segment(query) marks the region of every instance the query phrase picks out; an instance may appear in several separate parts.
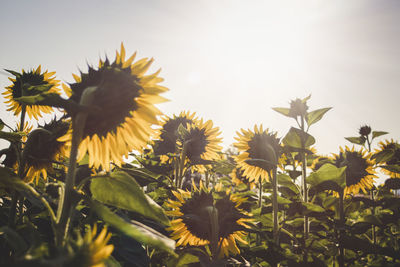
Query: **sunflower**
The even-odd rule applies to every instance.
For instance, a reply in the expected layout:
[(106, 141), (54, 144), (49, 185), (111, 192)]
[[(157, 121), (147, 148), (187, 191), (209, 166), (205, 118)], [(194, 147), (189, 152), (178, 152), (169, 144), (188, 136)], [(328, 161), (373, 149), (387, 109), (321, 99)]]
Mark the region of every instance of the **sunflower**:
[[(264, 130), (261, 124), (257, 129), (257, 125), (254, 126), (254, 131), (241, 129), (241, 132), (237, 132), (238, 137), (234, 137), (237, 142), (233, 144), (239, 151), (239, 155), (234, 157), (239, 167), (244, 170), (244, 174), (251, 182), (253, 181), (257, 182), (260, 180), (269, 180), (268, 173), (270, 171), (278, 165), (278, 161), (280, 157), (281, 151), (279, 140), (276, 136), (276, 133), (272, 133), (268, 132), (268, 129)], [(255, 160), (250, 163), (249, 160)]]
[(53, 172), (53, 162), (62, 160), (65, 155), (66, 157), (69, 148), (67, 143), (59, 141), (58, 138), (66, 134), (70, 126), (69, 122), (62, 120), (54, 120), (49, 123), (37, 128), (29, 134), (23, 153), (23, 158), (25, 161), (26, 175), (25, 182), (38, 181), (41, 173), (45, 181), (47, 178), (47, 172)]
[(194, 123), (188, 124), (187, 130), (180, 139), (177, 143), (180, 149), (186, 149), (186, 156), (189, 161), (193, 165), (192, 169), (203, 174), (206, 170), (206, 166), (209, 161), (221, 159), (219, 153), (223, 148), (219, 145), (223, 138), (219, 138), (220, 132), (218, 127), (213, 127), (213, 124), (211, 120), (205, 122), (201, 119)]
[[(379, 149), (376, 149), (375, 154), (385, 152), (389, 152), (387, 153), (392, 155), (390, 157), (385, 160), (384, 160), (380, 162), (386, 165), (400, 165), (400, 144), (397, 143), (392, 140), (386, 140), (383, 142), (384, 141), (379, 142)], [(400, 173), (394, 172), (391, 171), (383, 168), (381, 168), (382, 172), (389, 176), (393, 178), (400, 178)]]
[(333, 164), (338, 168), (342, 167), (346, 167), (346, 186), (344, 190), (344, 195), (351, 194), (358, 194), (361, 189), (365, 194), (367, 189), (372, 189), (374, 180), (376, 177), (375, 172), (373, 168), (374, 163), (370, 159), (371, 155), (364, 150), (355, 151), (354, 147), (351, 149), (346, 146), (345, 149), (341, 148), (339, 155), (334, 155), (333, 160)]
[(240, 207), (245, 199), (230, 194), (218, 199), (214, 198), (212, 193), (201, 184), (199, 190), (196, 186), (192, 192), (184, 191), (180, 189), (172, 192), (177, 200), (169, 199), (165, 205), (172, 209), (166, 213), (176, 218), (171, 221), (171, 227), (167, 228), (168, 231), (172, 231), (171, 238), (177, 241), (177, 246), (203, 246), (208, 245), (213, 241), (212, 230), (212, 225), (210, 213), (210, 209), (216, 209), (218, 216), (218, 237), (219, 257), (228, 256), (230, 253), (235, 255), (240, 253), (239, 249), (236, 244), (236, 240), (244, 244), (248, 244), (243, 238), (245, 235), (245, 229), (250, 228), (249, 224), (252, 220), (249, 217)]
[[(26, 72), (22, 69), (22, 73), (6, 70), (7, 71), (15, 76), (15, 78), (8, 77), (12, 84), (5, 88), (7, 90), (2, 93), (7, 100), (6, 102), (8, 107), (7, 111), (13, 111), (15, 115), (19, 115), (22, 110), (22, 105), (17, 99), (24, 96), (33, 96), (45, 93), (60, 93), (60, 89), (58, 87), (59, 81), (54, 78), (55, 72), (50, 72), (46, 71), (42, 73), (40, 64), (36, 69)], [(26, 105), (26, 112), (31, 120), (32, 116), (37, 120), (43, 113), (50, 114), (53, 110), (51, 106), (32, 105)]]
[(72, 266), (75, 262), (78, 266), (99, 267), (105, 267), (104, 261), (110, 256), (114, 248), (113, 244), (107, 244), (111, 237), (111, 233), (107, 233), (107, 227), (104, 227), (97, 236), (97, 225), (95, 224), (92, 229), (89, 229), (85, 234), (83, 238), (80, 233), (77, 233), (77, 240), (73, 242), (72, 246), (73, 245), (77, 251), (73, 260), (68, 266)]
[(161, 124), (162, 128), (158, 129), (157, 136), (153, 144), (153, 150), (156, 155), (166, 155), (169, 153), (176, 153), (176, 144), (179, 137), (178, 129), (180, 125), (186, 128), (190, 124), (195, 123), (197, 120), (194, 113), (187, 112), (183, 111), (178, 116), (174, 115), (172, 118), (165, 116), (162, 120)]
[(328, 163), (332, 163), (332, 158), (328, 157), (330, 156), (326, 156), (320, 155), (322, 156), (316, 156), (316, 157), (313, 161), (310, 167), (313, 171), (316, 171), (325, 164)]
[[(73, 75), (76, 83), (70, 84), (71, 100), (79, 103), (86, 88), (95, 86), (96, 90), (93, 95), (93, 106), (97, 108), (99, 112), (89, 112), (83, 130), (82, 140), (79, 147), (78, 160), (82, 159), (87, 151), (89, 155), (89, 165), (98, 168), (103, 167), (107, 172), (110, 168), (109, 162), (113, 161), (119, 167), (122, 163), (122, 158), (133, 150), (142, 151), (154, 131), (151, 126), (159, 123), (157, 117), (162, 114), (154, 105), (168, 100), (158, 95), (169, 89), (157, 84), (164, 80), (158, 76), (159, 72), (149, 75), (144, 75), (154, 60), (145, 58), (133, 63), (136, 53), (132, 55), (129, 59), (125, 59), (125, 49), (122, 43), (120, 53), (117, 52), (115, 61), (111, 64), (108, 60), (100, 61), (98, 69), (90, 67), (88, 73), (81, 73), (81, 76)], [(71, 112), (70, 116), (74, 118), (75, 114)], [(70, 139), (71, 131), (66, 138)]]
[(256, 186), (254, 182), (250, 182), (244, 174), (244, 172), (242, 169), (235, 167), (230, 174), (233, 183), (237, 186), (241, 185), (239, 184), (244, 184), (250, 188), (251, 189), (255, 188)]

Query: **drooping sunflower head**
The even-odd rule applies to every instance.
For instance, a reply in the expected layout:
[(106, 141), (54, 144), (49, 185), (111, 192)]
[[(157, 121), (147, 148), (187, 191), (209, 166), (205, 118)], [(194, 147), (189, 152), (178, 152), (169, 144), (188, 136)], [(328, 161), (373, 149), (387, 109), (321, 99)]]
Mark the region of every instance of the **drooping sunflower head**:
[[(387, 140), (379, 142), (379, 147), (375, 152), (375, 154), (381, 153), (385, 153), (386, 155), (390, 155), (389, 157), (385, 157), (385, 159), (380, 162), (386, 165), (400, 165), (400, 144), (396, 142), (393, 140)], [(389, 176), (393, 178), (400, 178), (400, 173), (394, 172), (384, 168), (381, 168), (382, 172)]]
[(239, 151), (239, 155), (234, 157), (239, 167), (244, 170), (244, 174), (250, 181), (267, 180), (269, 179), (268, 174), (270, 171), (278, 166), (278, 162), (281, 155), (280, 139), (276, 137), (276, 133), (269, 132), (268, 129), (263, 130), (262, 124), (258, 128), (255, 124), (254, 131), (241, 129), (241, 132), (237, 132), (238, 137), (234, 137), (237, 142), (233, 144)]
[(107, 227), (104, 227), (98, 235), (97, 232), (97, 225), (95, 224), (92, 229), (90, 228), (88, 229), (83, 237), (78, 231), (76, 240), (72, 241), (72, 248), (75, 252), (75, 256), (69, 264), (68, 266), (74, 266), (75, 263), (77, 266), (98, 267), (105, 267), (104, 261), (110, 256), (115, 246), (111, 244), (107, 244), (111, 237), (111, 233), (107, 233)]
[[(59, 81), (54, 78), (55, 72), (48, 72), (47, 70), (42, 73), (40, 64), (38, 67), (27, 72), (24, 70), (20, 73), (8, 70), (5, 70), (15, 76), (14, 78), (8, 77), (12, 84), (5, 88), (7, 90), (2, 93), (7, 100), (6, 102), (8, 107), (7, 111), (13, 111), (15, 116), (21, 114), (23, 104), (19, 102), (18, 98), (25, 96), (33, 96), (45, 93), (60, 93), (60, 89), (58, 87)], [(50, 114), (53, 110), (52, 107), (48, 106), (32, 105), (26, 105), (26, 112), (30, 118), (34, 117), (36, 119), (42, 117), (42, 113)]]
[(176, 153), (176, 144), (179, 137), (178, 129), (180, 125), (186, 128), (190, 124), (195, 123), (197, 120), (194, 113), (187, 112), (183, 111), (178, 116), (174, 115), (172, 118), (168, 117), (164, 117), (162, 123), (162, 127), (158, 131), (158, 135), (155, 139), (153, 146), (154, 153), (157, 155), (166, 155), (169, 153)]
[[(115, 61), (111, 63), (107, 60), (100, 60), (98, 70), (90, 67), (88, 73), (81, 73), (81, 77), (74, 75), (76, 83), (71, 84), (71, 99), (79, 104), (86, 88), (94, 88), (92, 106), (96, 108), (98, 112), (89, 112), (83, 130), (83, 134), (78, 156), (81, 160), (87, 151), (89, 155), (89, 165), (97, 168), (101, 166), (106, 170), (110, 169), (110, 160), (118, 165), (122, 165), (122, 157), (132, 150), (142, 151), (154, 132), (151, 126), (158, 123), (157, 116), (163, 114), (153, 105), (167, 101), (159, 95), (169, 89), (157, 84), (164, 80), (157, 76), (159, 71), (153, 74), (144, 75), (154, 60), (145, 58), (133, 63), (136, 54), (132, 55), (129, 59), (125, 59), (125, 48), (121, 44), (121, 51), (117, 53)], [(72, 113), (68, 114), (73, 118), (76, 114)]]
[(215, 237), (212, 236), (212, 217), (211, 212), (216, 210), (218, 227), (214, 228), (219, 230), (216, 239), (220, 247), (219, 256), (221, 257), (240, 253), (235, 240), (246, 243), (243, 239), (245, 234), (244, 230), (251, 227), (249, 225), (251, 219), (244, 211), (239, 208), (244, 200), (233, 195), (227, 195), (221, 198), (216, 199), (210, 191), (200, 186), (200, 190), (194, 190), (191, 192), (181, 190), (177, 191), (172, 191), (177, 200), (169, 199), (165, 205), (172, 209), (167, 213), (175, 218), (171, 222), (171, 226), (167, 230), (172, 231), (172, 239), (178, 240), (176, 246), (204, 246), (210, 244)]
[(333, 160), (334, 165), (339, 168), (342, 167), (346, 167), (346, 186), (344, 190), (344, 195), (351, 194), (358, 194), (360, 189), (365, 193), (367, 189), (372, 189), (374, 180), (376, 177), (375, 172), (373, 168), (374, 163), (370, 159), (371, 155), (362, 149), (358, 151), (355, 150), (354, 147), (351, 149), (346, 146), (345, 149), (340, 148), (340, 152), (338, 155), (334, 155)]
[(23, 158), (25, 162), (27, 172), (25, 181), (30, 182), (39, 178), (41, 173), (46, 181), (47, 176), (47, 172), (53, 170), (52, 166), (54, 161), (59, 161), (65, 156), (67, 156), (68, 146), (66, 142), (60, 141), (57, 139), (66, 134), (70, 126), (69, 122), (62, 120), (54, 120), (49, 123), (32, 131), (29, 135), (23, 153)]

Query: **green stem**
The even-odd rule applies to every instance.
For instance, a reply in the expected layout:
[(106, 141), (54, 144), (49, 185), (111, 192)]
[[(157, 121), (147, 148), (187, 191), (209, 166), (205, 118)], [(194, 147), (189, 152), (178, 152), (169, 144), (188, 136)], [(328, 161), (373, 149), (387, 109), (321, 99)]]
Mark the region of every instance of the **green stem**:
[(340, 193), (339, 191), (339, 228), (340, 226), (339, 233), (339, 267), (344, 267), (344, 250), (342, 242), (342, 238), (344, 233), (343, 230), (345, 222), (344, 209), (344, 193), (343, 189)]
[(276, 245), (279, 245), (279, 234), (278, 211), (279, 213), (278, 204), (278, 198), (277, 200), (278, 195), (277, 176), (277, 169), (273, 167), (272, 174), (272, 178), (270, 172), (268, 172), (271, 180), (273, 191), (272, 203), (273, 209), (273, 238)]
[[(12, 194), (12, 198), (9, 215), (9, 226), (14, 229), (16, 217), (17, 205), (19, 199), (19, 195), (17, 191), (13, 189)], [(17, 144), (17, 156), (19, 160), (18, 165), (18, 176), (22, 181), (23, 179), (24, 169), (25, 167), (24, 160), (21, 156), (22, 147), (22, 143)], [(25, 121), (26, 111), (26, 106), (22, 105), (21, 111), (20, 124), (19, 131), (23, 131)]]
[[(75, 182), (76, 164), (78, 152), (78, 148), (83, 135), (84, 128), (88, 114), (87, 112), (80, 112), (72, 119), (72, 127), (73, 131), (72, 133), (71, 148), (67, 174), (64, 189), (60, 197), (59, 205), (57, 213), (57, 230), (55, 234), (55, 238), (57, 246), (63, 246), (68, 235), (70, 218), (75, 208), (76, 203), (73, 198)], [(89, 105), (92, 103), (95, 91), (96, 91), (97, 87), (87, 87), (82, 95), (80, 105)]]
[(263, 190), (262, 179), (260, 176), (259, 185), (259, 207), (262, 208), (262, 196)]
[[(300, 152), (301, 156), (302, 166), (302, 183), (303, 199), (304, 203), (308, 203), (308, 193), (306, 179), (307, 172), (306, 171), (306, 156), (304, 151), (305, 149), (305, 143), (304, 136), (302, 136), (301, 139), (302, 151)], [(305, 240), (307, 240), (309, 235), (309, 227), (308, 216), (304, 216), (304, 236)], [(304, 116), (301, 116), (301, 129), (304, 134)]]

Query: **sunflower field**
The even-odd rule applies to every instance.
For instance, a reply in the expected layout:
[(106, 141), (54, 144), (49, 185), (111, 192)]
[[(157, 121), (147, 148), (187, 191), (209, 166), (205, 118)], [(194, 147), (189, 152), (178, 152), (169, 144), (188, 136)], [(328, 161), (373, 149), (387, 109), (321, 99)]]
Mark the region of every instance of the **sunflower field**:
[[(229, 149), (222, 148), (222, 134), (212, 121), (198, 117), (194, 111), (184, 111), (167, 117), (155, 106), (168, 100), (162, 94), (170, 89), (161, 85), (160, 72), (147, 73), (153, 60), (128, 57), (122, 44), (113, 61), (101, 59), (97, 67), (89, 66), (87, 73), (73, 74), (75, 82), (67, 85), (57, 80), (56, 73), (38, 67), (30, 70), (8, 70), (10, 83), (2, 91), (8, 111), (19, 121), (15, 126), (0, 121), (0, 138), (7, 141), (8, 146), (1, 150), (0, 183), (0, 266), (153, 266), (377, 266), (400, 266), (400, 142), (381, 139), (388, 132), (372, 130), (368, 125), (361, 126), (354, 137), (346, 137), (347, 145), (328, 155), (320, 155), (314, 145), (316, 141), (308, 130), (332, 108), (309, 109), (308, 98), (291, 100), (289, 107), (272, 107), (284, 120), (292, 118), (293, 126), (285, 133), (278, 133), (259, 124), (250, 129), (237, 129), (235, 141)], [(43, 116), (51, 118), (49, 123), (41, 123)], [(376, 179), (386, 178), (384, 184), (377, 184)]]

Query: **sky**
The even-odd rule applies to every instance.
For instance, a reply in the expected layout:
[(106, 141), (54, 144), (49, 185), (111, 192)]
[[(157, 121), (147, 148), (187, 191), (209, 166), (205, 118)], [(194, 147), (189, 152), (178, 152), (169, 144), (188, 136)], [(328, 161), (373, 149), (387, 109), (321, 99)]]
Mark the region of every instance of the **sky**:
[[(311, 95), (309, 102), (310, 110), (328, 107), (333, 107), (321, 121), (311, 127), (310, 132), (316, 139), (316, 149), (320, 154), (338, 153), (339, 146), (352, 145), (343, 138), (358, 135), (358, 128), (367, 123), (373, 130), (388, 131), (386, 138), (399, 139), (398, 107), (400, 92), (400, 1), (372, 0), (332, 1), (314, 0), (296, 1), (218, 0), (180, 0), (112, 1), (108, 0), (68, 1), (16, 1), (2, 0), (0, 4), (0, 90), (10, 84), (3, 69), (17, 70), (35, 68), (41, 63), (42, 68), (57, 72), (57, 78), (64, 82), (73, 82), (72, 74), (87, 70), (87, 63), (96, 66), (100, 57), (114, 59), (115, 52), (123, 41), (128, 54), (137, 51), (139, 58), (152, 56), (155, 60), (150, 71), (162, 70), (160, 74), (165, 80), (162, 84), (171, 90), (163, 95), (171, 101), (157, 106), (167, 115), (177, 114), (184, 110), (190, 110), (206, 120), (211, 119), (221, 130), (225, 148), (233, 143), (235, 134), (240, 128), (252, 128), (256, 124), (261, 124), (283, 137), (295, 121), (276, 113), (271, 107), (288, 107), (291, 100)], [(12, 125), (18, 120), (6, 112), (5, 104), (0, 104), (0, 118)]]

